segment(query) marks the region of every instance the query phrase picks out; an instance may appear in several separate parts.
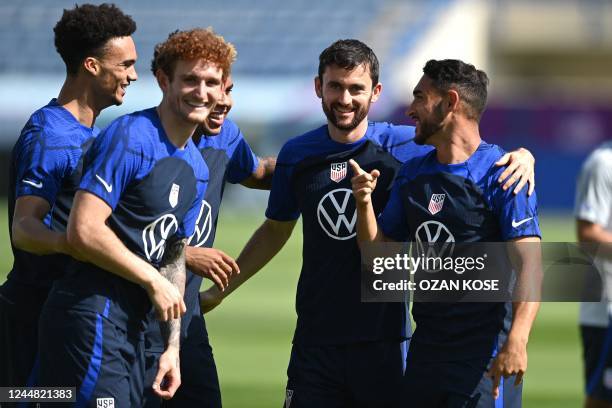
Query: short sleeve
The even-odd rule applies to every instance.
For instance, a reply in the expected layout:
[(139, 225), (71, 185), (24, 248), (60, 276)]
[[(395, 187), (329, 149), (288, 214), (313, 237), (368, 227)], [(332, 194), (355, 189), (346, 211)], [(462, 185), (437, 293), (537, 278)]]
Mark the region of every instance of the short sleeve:
[(512, 187), (504, 191), (501, 185), (496, 181), (504, 170), (503, 167), (497, 169), (489, 180), (490, 200), (495, 215), (497, 216), (501, 231), (502, 239), (506, 241), (518, 238), (532, 236), (537, 236), (541, 238), (541, 233), (537, 210), (537, 196), (535, 192), (530, 196), (527, 195), (527, 190), (525, 187), (515, 195)]
[(605, 161), (605, 157), (602, 153), (589, 159), (582, 169), (578, 179), (575, 206), (575, 218), (594, 223), (602, 226), (606, 226), (611, 217), (612, 205), (612, 164)]
[(229, 157), (229, 161), (226, 172), (227, 181), (234, 184), (240, 183), (252, 175), (256, 170), (259, 164), (258, 160), (247, 141), (245, 140), (243, 135), (238, 126), (232, 123), (231, 135), (232, 139), (228, 151)]
[(84, 164), (83, 176), (79, 188), (95, 195), (102, 199), (114, 210), (124, 190), (131, 182), (137, 178), (147, 159), (142, 147), (137, 137), (130, 137), (127, 127), (122, 126), (122, 120), (114, 122), (98, 136), (86, 156)]
[(15, 179), (11, 181), (15, 183), (15, 198), (31, 195), (41, 197), (47, 201), (51, 207), (55, 204), (56, 196), (61, 188), (62, 182), (71, 166), (69, 152), (65, 149), (50, 149), (49, 146), (54, 136), (45, 134), (43, 129), (32, 127), (21, 136), (14, 149), (13, 160), (16, 165)]
[(266, 213), (266, 217), (273, 220), (282, 221), (290, 221), (298, 219), (300, 215), (297, 199), (291, 184), (292, 173), (295, 165), (290, 162), (291, 158), (286, 144), (281, 150), (278, 157), (277, 162), (272, 181), (272, 186), (269, 197)]
[(385, 207), (378, 220), (378, 224), (385, 236), (400, 242), (405, 241), (409, 241), (409, 226), (403, 199), (402, 194), (407, 180), (404, 174), (405, 166), (394, 182), (389, 199)]

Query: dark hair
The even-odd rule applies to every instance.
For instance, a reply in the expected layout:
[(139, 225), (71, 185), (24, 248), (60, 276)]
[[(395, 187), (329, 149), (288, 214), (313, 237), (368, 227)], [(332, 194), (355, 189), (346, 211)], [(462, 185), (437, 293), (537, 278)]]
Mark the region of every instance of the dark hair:
[(489, 83), (489, 79), (484, 71), (476, 69), (473, 65), (466, 63), (460, 60), (448, 59), (444, 60), (429, 60), (422, 71), (432, 80), (435, 87), (441, 91), (446, 91), (453, 89), (457, 91), (461, 100), (464, 102), (467, 108), (467, 116), (478, 121), (485, 108), (487, 97), (487, 87)]
[(351, 70), (358, 66), (363, 65), (367, 68), (369, 68), (370, 76), (372, 80), (372, 87), (378, 83), (379, 75), (379, 62), (374, 52), (365, 44), (359, 40), (351, 39), (345, 39), (336, 41), (328, 47), (320, 54), (319, 59), (318, 75), (321, 80), (326, 67), (333, 65), (349, 70)]
[(67, 73), (76, 75), (80, 63), (88, 56), (95, 56), (100, 57), (107, 42), (113, 38), (129, 36), (136, 30), (136, 25), (130, 16), (126, 15), (114, 5), (105, 3), (100, 5), (84, 4), (70, 10), (64, 9), (63, 15), (54, 28), (56, 49), (66, 65)]
[(231, 66), (235, 60), (237, 53), (234, 46), (228, 42), (221, 36), (215, 33), (211, 27), (205, 29), (199, 28), (183, 31), (175, 31), (169, 34), (168, 38), (164, 42), (160, 43), (155, 46), (154, 55), (151, 64), (151, 71), (155, 74), (160, 68), (168, 77), (172, 78), (175, 66), (178, 60), (184, 60), (203, 59), (211, 63), (217, 64), (222, 70), (224, 80), (231, 72)]

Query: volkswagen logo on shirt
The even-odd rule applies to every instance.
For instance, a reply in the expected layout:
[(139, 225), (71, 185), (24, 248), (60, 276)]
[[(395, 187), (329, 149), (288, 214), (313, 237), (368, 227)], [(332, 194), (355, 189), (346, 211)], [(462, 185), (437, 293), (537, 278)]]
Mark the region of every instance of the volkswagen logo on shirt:
[[(437, 221), (432, 220), (421, 223), (415, 233), (416, 248), (418, 256), (424, 256), (428, 258), (443, 258), (452, 256), (455, 245), (455, 238), (449, 229), (443, 224)], [(428, 272), (437, 272), (433, 270), (428, 270)]]
[(176, 217), (172, 214), (165, 214), (153, 222), (148, 225), (143, 229), (142, 236), (144, 251), (147, 258), (150, 262), (160, 262), (163, 256), (167, 239), (172, 236), (177, 232), (179, 226)]
[(188, 245), (196, 247), (200, 247), (204, 245), (208, 239), (210, 235), (212, 228), (212, 212), (210, 204), (206, 200), (202, 200), (202, 204), (200, 210), (195, 226), (194, 234), (190, 237), (188, 241)]
[(344, 188), (340, 188), (331, 191), (324, 195), (320, 201), (317, 208), (317, 216), (319, 224), (328, 236), (337, 240), (347, 240), (353, 238), (356, 234), (355, 227), (357, 218), (355, 204), (353, 197), (352, 190)]

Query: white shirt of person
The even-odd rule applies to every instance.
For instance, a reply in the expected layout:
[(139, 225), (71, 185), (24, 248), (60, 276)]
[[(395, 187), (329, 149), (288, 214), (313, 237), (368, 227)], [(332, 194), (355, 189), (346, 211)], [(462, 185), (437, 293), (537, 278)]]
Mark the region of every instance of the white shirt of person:
[[(608, 231), (612, 231), (612, 140), (604, 143), (591, 153), (584, 164), (578, 179), (576, 192), (575, 211), (576, 219), (590, 222), (601, 226)], [(580, 324), (588, 326), (607, 327), (609, 320), (612, 316), (612, 302), (607, 301), (612, 298), (612, 261), (595, 257), (595, 265), (602, 275), (604, 295), (601, 302), (582, 302), (580, 310)]]

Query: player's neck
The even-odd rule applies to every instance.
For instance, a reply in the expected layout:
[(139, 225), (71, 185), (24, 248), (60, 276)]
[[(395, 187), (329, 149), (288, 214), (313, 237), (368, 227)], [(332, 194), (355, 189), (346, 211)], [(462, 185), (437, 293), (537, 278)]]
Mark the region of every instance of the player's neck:
[(339, 129), (332, 124), (328, 120), (328, 131), (331, 139), (337, 142), (346, 144), (355, 142), (359, 140), (364, 137), (367, 131), (368, 127), (368, 121), (366, 117), (357, 127), (351, 130), (345, 130)]
[(168, 108), (167, 104), (161, 103), (156, 109), (163, 128), (170, 142), (176, 147), (180, 149), (184, 148), (196, 129), (197, 125), (186, 121), (178, 116)]
[(78, 122), (85, 126), (89, 127), (93, 126), (97, 117), (102, 109), (96, 106), (93, 94), (87, 84), (75, 77), (68, 76), (61, 89), (57, 99), (58, 103), (72, 114)]
[(441, 131), (440, 134), (433, 138), (432, 143), (436, 149), (436, 156), (438, 161), (443, 164), (453, 164), (462, 163), (469, 159), (479, 147), (481, 140), (477, 123), (451, 127), (448, 131)]

